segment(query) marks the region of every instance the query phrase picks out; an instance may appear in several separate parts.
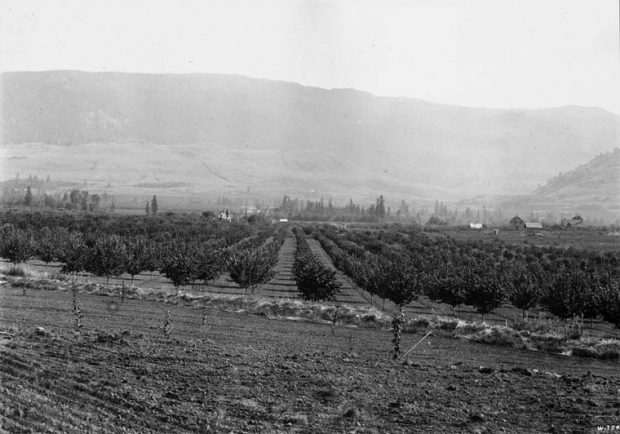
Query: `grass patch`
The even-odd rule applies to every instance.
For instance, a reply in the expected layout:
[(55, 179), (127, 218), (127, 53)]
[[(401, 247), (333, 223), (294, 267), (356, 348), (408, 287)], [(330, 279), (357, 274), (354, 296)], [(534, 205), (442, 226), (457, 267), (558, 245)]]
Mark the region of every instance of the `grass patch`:
[(518, 321), (515, 327), (499, 325), (489, 325), (485, 323), (464, 321), (446, 317), (434, 317), (430, 319), (423, 317), (416, 317), (407, 321), (403, 331), (411, 333), (424, 330), (433, 330), (436, 334), (450, 337), (459, 338), (488, 345), (505, 346), (519, 349), (523, 349), (615, 361), (620, 361), (620, 340), (612, 339), (586, 338), (582, 337), (582, 324), (576, 320), (555, 324), (548, 320), (531, 320), (526, 322)]
[(553, 333), (545, 333), (541, 334), (535, 333), (531, 333), (527, 338), (530, 343), (534, 349), (539, 350), (544, 352), (557, 353), (559, 354), (566, 353), (567, 350), (566, 345), (567, 340), (564, 336)]
[(457, 319), (441, 317), (436, 317), (432, 323), (434, 328), (438, 329), (443, 331), (454, 332), (459, 324), (459, 322)]
[(24, 268), (20, 266), (12, 265), (3, 273), (7, 276), (18, 277), (27, 277), (28, 275)]
[(60, 273), (61, 272), (57, 272), (50, 274), (49, 278), (52, 280), (57, 281), (64, 282), (68, 282), (72, 280), (72, 277), (68, 275)]
[(403, 333), (415, 333), (419, 331), (428, 329), (431, 325), (431, 321), (426, 318), (422, 317), (417, 317), (407, 321), (403, 326)]
[(612, 339), (607, 339), (599, 341), (588, 339), (580, 339), (572, 344), (571, 352), (573, 356), (594, 358), (613, 361), (620, 361), (620, 340)]
[(348, 326), (381, 327), (389, 325), (391, 318), (386, 314), (371, 306), (352, 306), (344, 304), (340, 305), (312, 302), (296, 299), (273, 299), (262, 297), (214, 294), (202, 294), (198, 295), (189, 293), (172, 294), (160, 292), (144, 294), (140, 294), (141, 289), (137, 289), (136, 294), (140, 298), (148, 297), (163, 302), (177, 304), (183, 302), (202, 308), (209, 307), (223, 310), (262, 316), (273, 319), (308, 320), (328, 324), (335, 324)]
[(531, 349), (528, 344), (527, 339), (520, 335), (518, 331), (516, 331), (509, 327), (501, 326), (495, 326), (491, 327), (486, 327), (469, 335), (468, 339), (472, 341), (492, 345), (505, 346), (522, 349)]

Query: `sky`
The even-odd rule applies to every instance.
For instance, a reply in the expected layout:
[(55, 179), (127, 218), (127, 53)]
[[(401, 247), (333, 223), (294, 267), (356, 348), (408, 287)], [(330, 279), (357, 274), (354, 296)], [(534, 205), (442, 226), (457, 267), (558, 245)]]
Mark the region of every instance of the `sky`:
[(535, 108), (570, 105), (598, 106), (620, 114), (620, 18), (619, 0), (170, 0), (0, 0), (0, 71), (65, 69), (95, 71), (195, 73), (227, 73), (294, 82), (325, 88), (355, 88), (378, 95), (419, 98), (435, 102), (481, 107), (508, 108)]

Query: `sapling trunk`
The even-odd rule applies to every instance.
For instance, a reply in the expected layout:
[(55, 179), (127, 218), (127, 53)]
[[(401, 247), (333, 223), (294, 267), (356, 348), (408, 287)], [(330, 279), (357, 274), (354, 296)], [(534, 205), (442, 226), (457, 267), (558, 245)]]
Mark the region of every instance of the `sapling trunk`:
[(163, 327), (162, 328), (163, 333), (167, 339), (168, 337), (169, 339), (172, 327), (171, 322), (171, 318), (170, 311), (166, 309), (166, 314)]
[(335, 333), (335, 329), (338, 319), (340, 307), (340, 305), (336, 305), (336, 309), (332, 318), (332, 335), (336, 334)]
[(74, 332), (79, 333), (82, 327), (82, 312), (77, 300), (77, 290), (74, 290), (72, 295), (72, 299), (73, 311), (75, 317), (74, 320)]
[(404, 306), (400, 304), (398, 313), (396, 313), (392, 321), (393, 331), (394, 336), (392, 341), (394, 346), (393, 353), (393, 360), (397, 360), (400, 355), (400, 345), (402, 329), (402, 326), (404, 322), (404, 314), (403, 310)]

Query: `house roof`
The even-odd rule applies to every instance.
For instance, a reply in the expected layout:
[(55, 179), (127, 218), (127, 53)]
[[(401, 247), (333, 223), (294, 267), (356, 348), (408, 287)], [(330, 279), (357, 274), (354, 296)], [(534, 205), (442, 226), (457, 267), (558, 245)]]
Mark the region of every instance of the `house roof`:
[(542, 223), (536, 222), (525, 222), (526, 228), (533, 229), (542, 229)]
[(508, 222), (511, 224), (523, 224), (524, 222), (524, 221), (521, 217), (517, 216), (515, 216)]

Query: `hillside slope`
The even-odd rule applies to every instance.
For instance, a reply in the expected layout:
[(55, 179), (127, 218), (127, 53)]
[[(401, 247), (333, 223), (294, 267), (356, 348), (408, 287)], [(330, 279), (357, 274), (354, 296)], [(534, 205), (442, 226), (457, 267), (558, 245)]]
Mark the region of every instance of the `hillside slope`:
[(552, 210), (562, 213), (579, 213), (585, 216), (595, 217), (613, 221), (620, 218), (620, 148), (616, 148), (612, 151), (600, 154), (585, 164), (552, 178), (548, 182), (541, 186), (531, 195), (512, 205), (521, 209), (544, 210)]
[[(168, 75), (56, 71), (2, 73), (0, 129), (4, 152), (2, 175), (4, 179), (19, 171), (34, 171), (38, 166), (77, 180), (103, 178), (122, 184), (132, 183), (136, 177), (143, 182), (172, 181), (224, 186), (244, 189), (249, 185), (265, 191), (323, 192), (341, 196), (383, 193), (413, 198), (466, 197), (479, 192), (490, 194), (527, 193), (556, 173), (566, 171), (599, 153), (619, 145), (620, 117), (598, 108), (570, 107), (539, 110), (497, 110), (440, 105), (413, 99), (376, 97), (366, 93), (347, 89), (326, 90), (289, 83), (213, 74)], [(75, 166), (75, 158), (97, 161), (96, 165)], [(157, 144), (158, 156), (145, 145)], [(205, 162), (212, 170), (199, 171)], [(132, 173), (119, 169), (123, 166), (131, 167)]]

